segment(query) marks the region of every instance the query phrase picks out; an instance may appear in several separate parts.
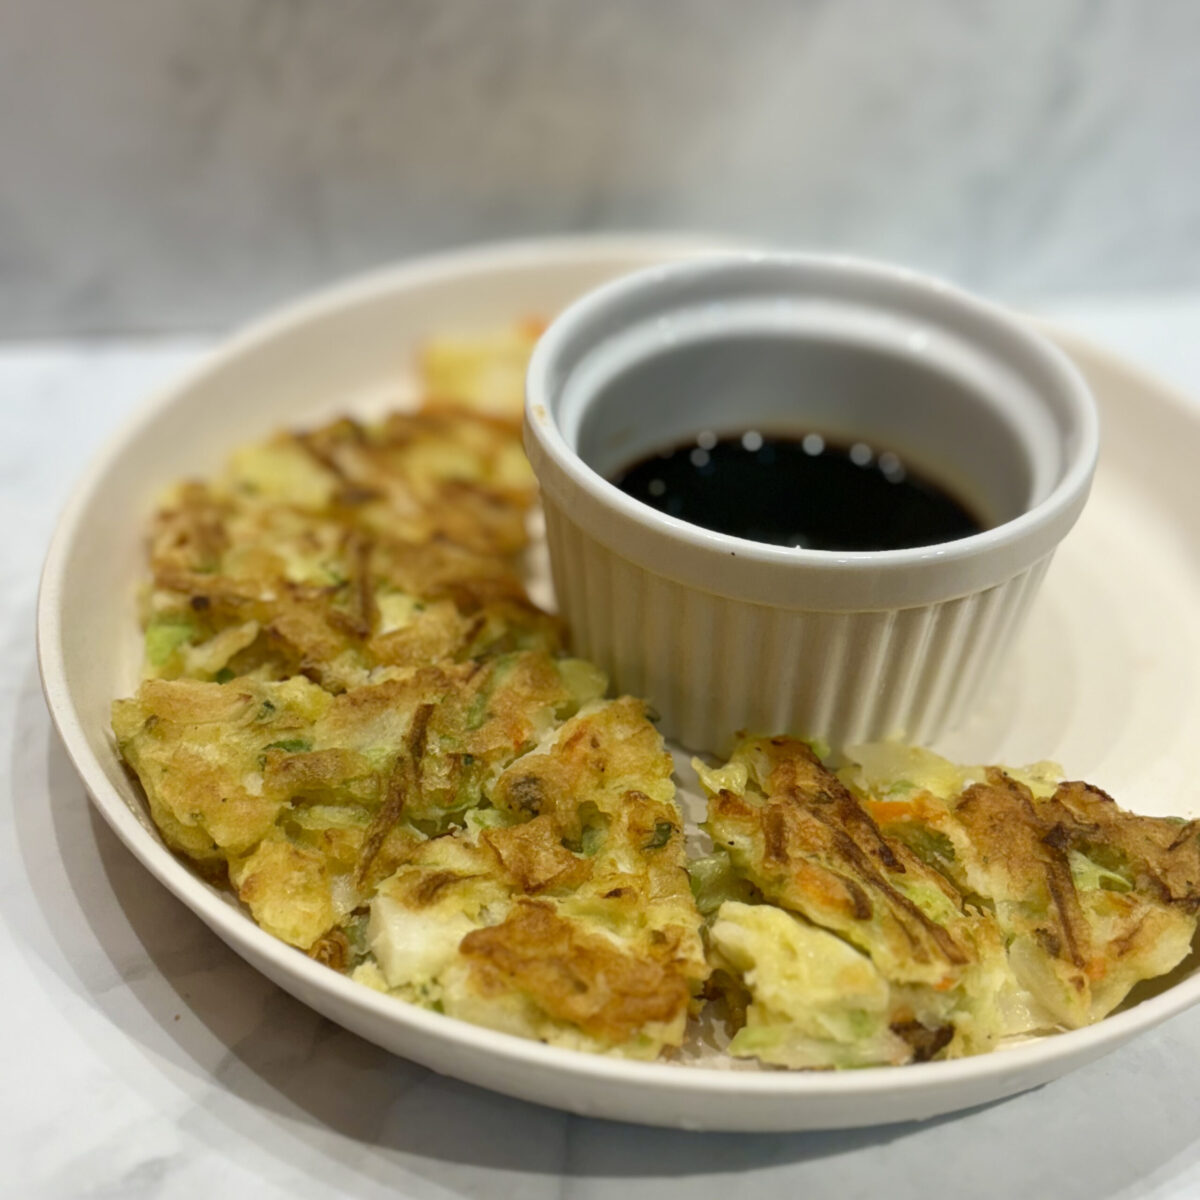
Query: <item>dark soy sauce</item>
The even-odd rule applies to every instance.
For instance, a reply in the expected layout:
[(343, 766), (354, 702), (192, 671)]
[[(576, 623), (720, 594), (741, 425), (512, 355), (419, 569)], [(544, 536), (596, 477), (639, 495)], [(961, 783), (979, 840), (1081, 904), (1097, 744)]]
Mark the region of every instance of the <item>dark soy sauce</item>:
[(613, 475), (610, 480), (629, 495), (659, 511), (704, 528), (760, 542), (832, 551), (867, 551), (904, 549), (954, 540), (980, 532), (985, 526), (970, 509), (936, 482), (914, 470), (893, 453), (859, 441), (845, 444), (826, 440), (822, 435), (778, 436), (749, 431), (741, 435), (719, 436), (705, 431), (690, 442), (640, 460)]

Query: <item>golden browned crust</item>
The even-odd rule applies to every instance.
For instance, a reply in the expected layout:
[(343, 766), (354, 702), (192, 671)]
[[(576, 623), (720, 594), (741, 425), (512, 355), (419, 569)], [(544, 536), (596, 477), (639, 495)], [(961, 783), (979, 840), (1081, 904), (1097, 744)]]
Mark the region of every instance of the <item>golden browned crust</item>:
[(1108, 794), (1087, 783), (1075, 781), (1061, 783), (1052, 800), (1055, 822), (1066, 839), (1083, 853), (1104, 855), (1103, 847), (1115, 848), (1138, 889), (1157, 894), (1162, 901), (1178, 905), (1191, 914), (1200, 908), (1200, 822), (1147, 817), (1121, 810)]
[(886, 956), (889, 970), (903, 978), (907, 963), (920, 968), (941, 967), (949, 980), (973, 957), (968, 944), (951, 929), (929, 917), (905, 892), (916, 884), (938, 890), (965, 920), (961, 896), (949, 881), (917, 859), (901, 842), (889, 840), (840, 780), (823, 766), (806, 742), (780, 737), (753, 742), (762, 794), (754, 799), (723, 790), (709, 800), (709, 826), (716, 841), (732, 847), (749, 842), (743, 861), (749, 877), (767, 898)]
[(522, 900), (508, 919), (496, 926), (471, 932), (463, 940), (460, 951), (471, 963), (475, 987), (484, 993), (516, 990), (532, 998), (550, 1017), (572, 1024), (601, 1041), (618, 1044), (627, 1041), (647, 1025), (673, 1022), (686, 1008), (690, 994), (685, 979), (667, 965), (646, 956), (629, 954), (600, 936), (583, 931), (577, 925), (558, 916), (548, 904)]
[(495, 853), (504, 871), (523, 893), (533, 895), (549, 889), (575, 886), (590, 874), (591, 862), (571, 852), (563, 845), (562, 834), (554, 817), (548, 814), (533, 819), (523, 824), (485, 832), (482, 839)]
[[(994, 767), (987, 772), (987, 782), (970, 787), (954, 802), (947, 819), (957, 824), (961, 878), (995, 905), (1002, 926), (1027, 957), (1035, 946), (1045, 970), (1066, 990), (1046, 1000), (1059, 1021), (1079, 1026), (1108, 1012), (1138, 980), (1168, 971), (1183, 956), (1191, 939), (1200, 898), (1200, 825), (1126, 813), (1100, 790), (1080, 782), (1061, 783), (1049, 797), (1035, 798), (1028, 788)], [(1082, 889), (1074, 868), (1081, 863), (1106, 873), (1099, 889)]]
[[(1060, 958), (1082, 971), (1092, 957), (1091, 937), (1079, 902), (1063, 840), (1055, 833), (1057, 826), (1037, 813), (1030, 790), (999, 772), (992, 772), (988, 784), (978, 784), (966, 790), (955, 807), (955, 813), (974, 849), (996, 870), (1003, 871), (1011, 882), (1012, 893), (1025, 899), (1046, 915), (1035, 933), (1047, 954)], [(1074, 977), (1073, 984), (1080, 989), (1087, 985), (1082, 973)]]
[(339, 928), (322, 935), (308, 950), (309, 957), (338, 972), (345, 972), (353, 963), (353, 954), (349, 940)]

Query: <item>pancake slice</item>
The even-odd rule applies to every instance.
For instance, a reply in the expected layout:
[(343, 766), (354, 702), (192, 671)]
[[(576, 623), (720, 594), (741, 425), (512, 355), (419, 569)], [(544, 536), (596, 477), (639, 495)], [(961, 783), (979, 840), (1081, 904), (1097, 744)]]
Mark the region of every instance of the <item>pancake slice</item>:
[(1060, 782), (1056, 768), (1046, 765), (1024, 772), (993, 767), (959, 768), (926, 751), (884, 746), (853, 748), (859, 764), (845, 772), (882, 828), (991, 910), (1005, 935), (1012, 970), (1061, 1028), (1076, 1028), (1101, 1019), (1119, 1005), (1137, 983), (1170, 972), (1190, 952), (1200, 907), (1200, 822), (1144, 816), (1124, 811), (1107, 794), (1084, 782)]
[(693, 999), (708, 974), (696, 911), (685, 870), (682, 829), (671, 780), (671, 762), (640, 701), (626, 698), (590, 704), (560, 727), (542, 747), (516, 760), (500, 776), (490, 794), (491, 807), (472, 815), (463, 831), (425, 843), (379, 890), (371, 905), (368, 940), (372, 955), (355, 977), (412, 1001), (488, 1026), (559, 1045), (646, 1059), (681, 1044)]
[(1058, 783), (1046, 765), (1024, 772), (958, 767), (924, 751), (892, 746), (854, 747), (858, 760), (835, 775), (805, 742), (788, 738), (747, 738), (721, 768), (697, 767), (709, 797), (707, 826), (716, 853), (693, 868), (719, 984), (741, 1021), (730, 1051), (787, 1066), (856, 1066), (981, 1053), (1009, 1038), (1088, 1024), (1111, 1012), (1137, 983), (1172, 970), (1190, 950), (1200, 903), (1200, 825), (1125, 813), (1102, 792), (1083, 783)]

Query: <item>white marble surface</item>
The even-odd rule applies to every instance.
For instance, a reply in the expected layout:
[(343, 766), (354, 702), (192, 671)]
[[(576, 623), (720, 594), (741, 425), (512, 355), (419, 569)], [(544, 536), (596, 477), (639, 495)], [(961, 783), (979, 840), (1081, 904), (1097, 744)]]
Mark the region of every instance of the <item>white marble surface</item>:
[[(1027, 1095), (929, 1124), (795, 1136), (699, 1136), (583, 1120), (485, 1093), (396, 1060), (314, 1015), (251, 971), (143, 871), (92, 812), (50, 727), (38, 686), (32, 637), (37, 569), (56, 514), (72, 479), (105, 433), (148, 391), (195, 359), (202, 343), (174, 341), (0, 346), (0, 513), (5, 531), (0, 573), (0, 725), (10, 732), (8, 766), (0, 785), (0, 1009), (6, 1033), (0, 1089), (0, 1151), (6, 1195), (24, 1197), (336, 1196), (650, 1198), (705, 1200), (738, 1195), (913, 1199), (945, 1195), (1103, 1200), (1194, 1197), (1200, 1193), (1200, 1011), (1184, 1015), (1097, 1064)], [(1200, 396), (1200, 295), (1171, 301), (1073, 302), (1050, 306), (1051, 312)]]
[(1200, 9), (1195, 0), (672, 0), (352, 0), (86, 0), (1, 0), (0, 18), (0, 335), (222, 328), (230, 321), (314, 284), (415, 250), (524, 234), (599, 229), (691, 227), (811, 247), (851, 249), (932, 269), (979, 289), (1020, 299), (1065, 290), (1200, 286), (1200, 74), (1195, 65)]

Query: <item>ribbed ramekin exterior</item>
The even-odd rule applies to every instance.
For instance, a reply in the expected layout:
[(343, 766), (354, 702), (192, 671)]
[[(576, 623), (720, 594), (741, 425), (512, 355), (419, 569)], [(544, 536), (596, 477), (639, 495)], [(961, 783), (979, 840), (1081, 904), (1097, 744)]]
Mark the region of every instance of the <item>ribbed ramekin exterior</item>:
[(889, 611), (796, 611), (749, 604), (676, 583), (625, 559), (584, 532), (554, 501), (544, 496), (547, 534), (559, 607), (570, 628), (574, 651), (606, 669), (617, 692), (648, 697), (660, 714), (662, 732), (691, 749), (724, 753), (738, 730), (825, 737), (835, 746), (889, 737), (927, 744), (966, 715), (1020, 626), (1050, 560), (1049, 555), (1002, 585), (941, 603)]

